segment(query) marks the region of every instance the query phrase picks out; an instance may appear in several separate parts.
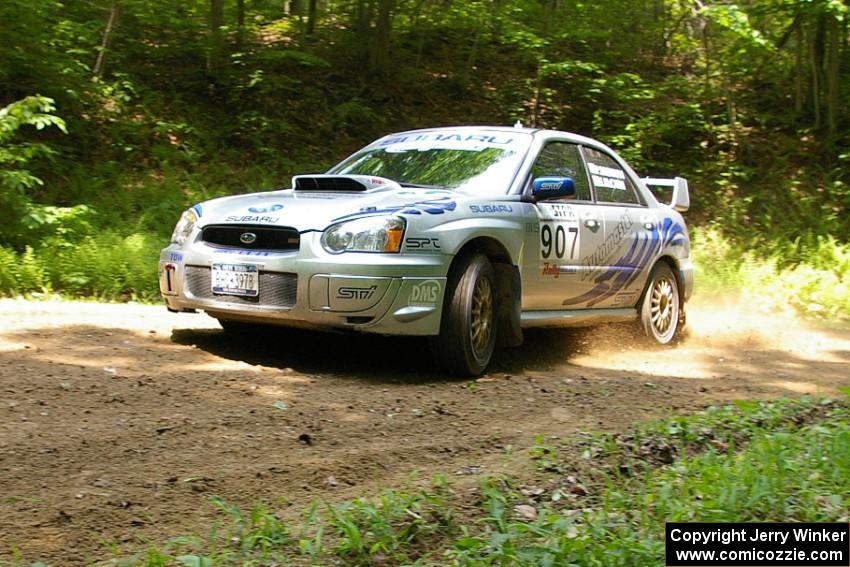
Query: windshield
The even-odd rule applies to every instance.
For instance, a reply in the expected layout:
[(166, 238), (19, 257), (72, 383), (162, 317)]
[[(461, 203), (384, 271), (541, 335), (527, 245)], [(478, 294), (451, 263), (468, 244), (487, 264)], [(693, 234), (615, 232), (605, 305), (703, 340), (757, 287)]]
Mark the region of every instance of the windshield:
[(382, 139), (350, 157), (330, 170), (329, 174), (348, 174), (371, 175), (389, 178), (404, 186), (446, 188), (475, 194), (488, 195), (506, 194), (530, 144), (532, 138), (528, 133), (465, 129), (414, 133), (392, 136)]

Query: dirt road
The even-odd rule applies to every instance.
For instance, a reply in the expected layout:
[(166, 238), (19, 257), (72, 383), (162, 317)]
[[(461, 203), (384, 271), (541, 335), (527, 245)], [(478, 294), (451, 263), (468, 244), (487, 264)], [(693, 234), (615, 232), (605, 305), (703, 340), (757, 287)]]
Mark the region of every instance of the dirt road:
[(489, 374), (474, 382), (445, 379), (432, 369), (422, 341), (281, 331), (259, 338), (233, 339), (205, 315), (173, 315), (156, 306), (0, 300), (0, 559), (9, 559), (15, 546), (26, 561), (42, 560), (51, 565), (74, 565), (109, 557), (108, 545), (134, 550), (175, 535), (205, 533), (215, 512), (208, 499), (211, 494), (244, 505), (262, 499), (298, 506), (317, 497), (339, 500), (401, 483), (415, 470), (425, 479), (437, 472), (473, 480), (511, 465), (505, 447), (518, 454), (532, 443), (534, 434), (563, 437), (582, 429), (620, 430), (639, 420), (695, 410), (715, 401), (816, 392), (830, 394), (850, 383), (850, 330), (815, 329), (792, 319), (749, 313), (734, 305), (694, 305), (690, 311), (691, 336), (677, 349), (658, 351), (626, 346), (621, 333), (612, 330), (528, 332), (525, 346), (500, 352)]

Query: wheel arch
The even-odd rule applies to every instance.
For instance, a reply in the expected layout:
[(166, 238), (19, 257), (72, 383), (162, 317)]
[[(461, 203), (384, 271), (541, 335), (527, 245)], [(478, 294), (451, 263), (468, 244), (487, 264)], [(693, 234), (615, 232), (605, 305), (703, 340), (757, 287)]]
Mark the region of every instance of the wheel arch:
[[(668, 254), (664, 254), (656, 260), (652, 267), (654, 268), (660, 262), (666, 263), (673, 273), (679, 291), (680, 297), (684, 298), (685, 291), (684, 287), (684, 283), (680, 272), (678, 263), (674, 257)], [(685, 303), (682, 300), (682, 305)]]
[(454, 257), (449, 267), (448, 277), (459, 277), (454, 273), (463, 262), (465, 258), (477, 253), (483, 254), (492, 264), (496, 272), (497, 332), (497, 346), (517, 346), (523, 343), (523, 337), (520, 323), (521, 317), (521, 278), (519, 269), (507, 248), (497, 238), (482, 235), (471, 238), (460, 247)]
[[(652, 265), (648, 273), (651, 273), (654, 268), (660, 263), (666, 264), (670, 269), (676, 282), (680, 298), (679, 317), (679, 324), (683, 329), (686, 324), (686, 314), (684, 296), (685, 298), (685, 283), (680, 272), (678, 263), (675, 257), (668, 254), (662, 254)], [(648, 280), (640, 296), (639, 302), (637, 304), (638, 312), (640, 315), (640, 308), (644, 301), (651, 282)]]

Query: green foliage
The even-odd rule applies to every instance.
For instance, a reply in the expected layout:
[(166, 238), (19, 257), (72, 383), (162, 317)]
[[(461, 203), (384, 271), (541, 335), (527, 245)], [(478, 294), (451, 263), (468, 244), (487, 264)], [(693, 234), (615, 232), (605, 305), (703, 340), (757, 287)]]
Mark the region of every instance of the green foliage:
[(11, 294), (25, 294), (58, 291), (75, 295), (93, 296), (108, 299), (129, 299), (149, 301), (158, 297), (157, 270), (158, 252), (165, 243), (163, 239), (140, 233), (125, 237), (115, 232), (103, 232), (95, 235), (89, 235), (72, 243), (61, 237), (48, 238), (36, 248), (27, 246), (21, 254), (0, 246), (0, 293)]
[(27, 231), (37, 231), (57, 225), (60, 218), (66, 215), (74, 216), (80, 209), (37, 206), (32, 202), (29, 191), (45, 183), (30, 170), (31, 163), (38, 158), (50, 158), (55, 152), (46, 144), (38, 142), (15, 142), (19, 129), (25, 126), (34, 126), (37, 131), (54, 126), (67, 133), (64, 121), (51, 113), (55, 108), (53, 100), (42, 96), (30, 96), (8, 105), (0, 110), (0, 243), (5, 242), (20, 245)]
[(850, 318), (850, 245), (840, 243), (830, 236), (819, 237), (801, 249), (800, 242), (787, 242), (782, 246), (776, 242), (773, 252), (765, 258), (740, 243), (735, 243), (716, 229), (702, 229), (693, 231), (692, 250), (697, 268), (698, 294), (709, 294), (718, 292), (739, 294), (748, 304), (765, 311), (790, 312), (817, 318)]

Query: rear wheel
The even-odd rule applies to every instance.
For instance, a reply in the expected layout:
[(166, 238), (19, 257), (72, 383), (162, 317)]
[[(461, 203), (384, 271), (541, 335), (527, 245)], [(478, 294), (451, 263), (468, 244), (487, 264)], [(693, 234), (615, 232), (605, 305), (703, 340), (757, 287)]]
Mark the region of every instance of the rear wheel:
[(667, 345), (675, 341), (680, 330), (680, 318), (681, 306), (678, 283), (670, 267), (662, 262), (655, 266), (650, 275), (641, 305), (641, 322), (646, 336), (654, 342), (661, 345)]
[(440, 334), (430, 340), (431, 351), (438, 366), (454, 375), (473, 376), (481, 374), (489, 363), (495, 347), (497, 330), (495, 270), (489, 260), (483, 254), (475, 254), (455, 267), (448, 279), (441, 324)]

